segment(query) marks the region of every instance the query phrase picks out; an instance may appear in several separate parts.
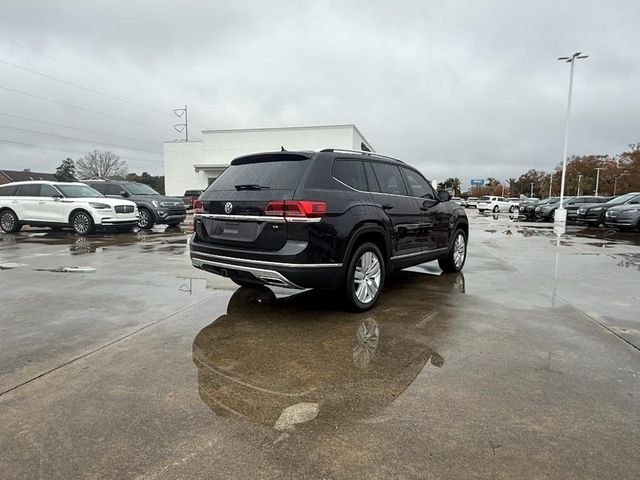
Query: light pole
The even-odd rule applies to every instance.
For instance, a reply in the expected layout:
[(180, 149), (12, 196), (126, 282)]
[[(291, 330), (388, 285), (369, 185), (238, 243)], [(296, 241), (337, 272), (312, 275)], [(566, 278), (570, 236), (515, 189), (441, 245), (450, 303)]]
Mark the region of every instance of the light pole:
[(617, 184), (617, 177), (618, 176), (614, 177), (614, 189), (613, 194), (614, 198), (616, 196)]
[(581, 179), (583, 175), (581, 174), (579, 174), (578, 177), (578, 183), (577, 192), (577, 196), (580, 196), (580, 191)]
[(549, 197), (553, 196), (552, 195), (552, 191), (553, 177), (553, 173), (551, 173), (550, 176), (550, 182), (549, 193)]
[(530, 197), (533, 197), (533, 188), (534, 182), (531, 182), (530, 185), (531, 191), (530, 189), (531, 194), (530, 192)]
[(568, 99), (566, 115), (565, 135), (564, 148), (562, 163), (562, 172), (560, 194), (560, 203), (555, 215), (555, 221), (565, 223), (566, 221), (566, 211), (563, 204), (565, 184), (566, 168), (568, 149), (569, 125), (571, 103), (574, 66), (576, 60), (587, 58), (587, 55), (582, 55), (581, 52), (577, 52), (569, 57), (559, 57), (558, 60), (561, 60), (571, 64), (570, 73)]
[(598, 196), (599, 186), (600, 170), (603, 168), (601, 167), (597, 167), (596, 169), (597, 173), (596, 182), (595, 192), (595, 196)]

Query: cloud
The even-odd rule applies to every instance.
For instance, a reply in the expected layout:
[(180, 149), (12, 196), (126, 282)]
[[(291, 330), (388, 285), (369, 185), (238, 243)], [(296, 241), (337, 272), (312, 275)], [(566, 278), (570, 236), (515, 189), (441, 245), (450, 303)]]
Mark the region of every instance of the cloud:
[[(82, 111), (0, 90), (1, 112), (152, 142), (147, 144), (0, 116), (0, 124), (140, 148), (161, 149), (161, 141), (175, 139), (171, 109), (189, 104), (192, 130), (339, 123), (355, 123), (380, 152), (403, 158), (421, 168), (430, 178), (508, 178), (531, 168), (552, 169), (561, 159), (569, 66), (554, 59), (581, 49), (591, 56), (576, 66), (574, 107), (571, 126), (570, 153), (616, 153), (638, 140), (640, 99), (634, 89), (640, 82), (640, 70), (634, 61), (640, 50), (636, 29), (640, 14), (635, 2), (423, 2), (414, 1), (376, 2), (266, 2), (262, 1), (206, 2), (9, 2), (0, 21), (0, 58), (79, 84), (152, 107), (148, 109), (100, 96), (0, 63), (0, 85), (163, 128), (153, 128)], [(0, 143), (0, 166), (52, 171), (66, 155), (62, 151)], [(91, 142), (80, 142), (0, 128), (0, 139), (66, 148), (74, 159), (81, 156), (74, 151), (94, 150)], [(161, 155), (122, 148), (111, 148), (126, 158), (132, 171), (162, 172)]]

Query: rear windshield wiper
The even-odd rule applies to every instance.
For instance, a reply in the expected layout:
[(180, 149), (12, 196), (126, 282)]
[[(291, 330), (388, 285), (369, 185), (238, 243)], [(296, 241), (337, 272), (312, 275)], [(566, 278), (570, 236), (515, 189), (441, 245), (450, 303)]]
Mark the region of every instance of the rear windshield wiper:
[(256, 184), (241, 184), (237, 185), (234, 185), (235, 189), (238, 190), (258, 190), (269, 189), (271, 188), (267, 186), (263, 186)]

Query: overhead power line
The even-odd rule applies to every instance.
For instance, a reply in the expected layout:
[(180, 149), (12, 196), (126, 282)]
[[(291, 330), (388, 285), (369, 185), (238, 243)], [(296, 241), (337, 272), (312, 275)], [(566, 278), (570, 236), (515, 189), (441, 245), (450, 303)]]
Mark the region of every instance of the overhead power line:
[(148, 123), (136, 121), (125, 117), (121, 117), (90, 109), (48, 98), (36, 95), (26, 92), (2, 86), (0, 86), (0, 89), (37, 99), (61, 105), (83, 111), (131, 123), (154, 128), (166, 130), (166, 127)]
[(171, 113), (136, 102), (125, 99), (103, 92), (80, 85), (42, 72), (37, 71), (27, 67), (20, 65), (1, 59), (0, 58), (0, 63), (44, 77), (58, 82), (64, 84), (98, 95), (99, 95), (122, 102), (163, 114), (164, 115), (173, 116)]
[[(85, 155), (89, 152), (80, 150), (57, 147), (46, 145), (36, 144), (24, 142), (20, 142), (9, 140), (0, 139), (0, 144), (11, 144), (23, 146), (27, 146), (47, 149), (51, 149), (66, 152), (72, 152), (79, 153)], [(162, 163), (162, 160), (157, 160), (128, 156), (118, 155), (123, 159), (139, 161), (153, 163)]]
[(49, 133), (40, 131), (9, 126), (0, 124), (0, 128), (42, 135), (60, 138), (94, 144), (115, 147), (123, 148), (131, 150), (141, 151), (159, 154), (163, 154), (161, 151), (145, 149), (116, 144), (108, 143), (85, 139), (81, 138)]
[(90, 133), (97, 134), (105, 136), (109, 136), (152, 145), (157, 145), (160, 141), (155, 142), (142, 140), (132, 137), (114, 134), (105, 132), (86, 129), (81, 128), (74, 126), (58, 123), (45, 121), (28, 117), (12, 114), (1, 112), (0, 111), (0, 115), (13, 118), (59, 127)]

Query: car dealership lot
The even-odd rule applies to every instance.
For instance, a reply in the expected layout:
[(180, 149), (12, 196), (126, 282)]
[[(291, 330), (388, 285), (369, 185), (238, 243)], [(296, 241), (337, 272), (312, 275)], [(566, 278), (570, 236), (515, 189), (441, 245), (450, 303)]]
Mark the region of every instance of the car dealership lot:
[(345, 313), (332, 294), (279, 292), (276, 299), (259, 290), (237, 289), (234, 283), (192, 268), (187, 249), (188, 227), (79, 237), (71, 233), (34, 229), (0, 237), (0, 466), (3, 478), (633, 478), (640, 472), (640, 350), (640, 292), (640, 235), (570, 225), (559, 239), (550, 224), (516, 222), (508, 214), (482, 215), (471, 209), (469, 255), (462, 274), (443, 276), (435, 263), (413, 268), (389, 279), (378, 306), (363, 314)]

